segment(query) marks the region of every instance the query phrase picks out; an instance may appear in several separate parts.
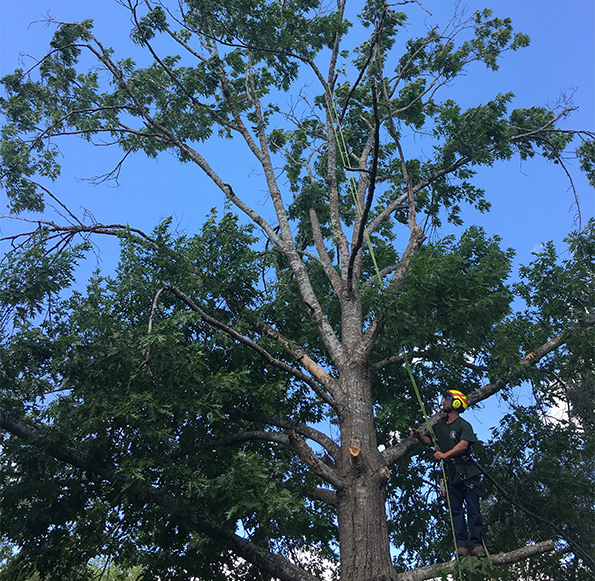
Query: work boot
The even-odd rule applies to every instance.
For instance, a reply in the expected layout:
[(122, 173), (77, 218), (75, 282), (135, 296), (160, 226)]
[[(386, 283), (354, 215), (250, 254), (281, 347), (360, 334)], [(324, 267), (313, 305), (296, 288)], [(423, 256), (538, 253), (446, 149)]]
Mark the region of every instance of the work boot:
[(457, 557), (465, 557), (469, 555), (469, 552), (467, 548), (465, 547), (457, 547), (456, 552), (457, 553)]
[(485, 548), (481, 545), (474, 547), (472, 551), (472, 555), (478, 557), (485, 557), (487, 553), (486, 552)]

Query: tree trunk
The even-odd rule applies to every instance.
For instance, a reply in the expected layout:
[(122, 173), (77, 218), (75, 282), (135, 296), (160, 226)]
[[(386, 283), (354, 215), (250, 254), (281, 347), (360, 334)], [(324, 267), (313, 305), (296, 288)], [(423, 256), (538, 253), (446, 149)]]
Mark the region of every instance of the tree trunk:
[(388, 579), (394, 576), (390, 553), (385, 503), (386, 499), (386, 485), (389, 473), (377, 448), (371, 393), (371, 381), (365, 365), (352, 364), (343, 372), (341, 382), (345, 399), (339, 421), (342, 445), (342, 470), (344, 477), (344, 487), (337, 493), (341, 564), (341, 581), (366, 581), (376, 579)]

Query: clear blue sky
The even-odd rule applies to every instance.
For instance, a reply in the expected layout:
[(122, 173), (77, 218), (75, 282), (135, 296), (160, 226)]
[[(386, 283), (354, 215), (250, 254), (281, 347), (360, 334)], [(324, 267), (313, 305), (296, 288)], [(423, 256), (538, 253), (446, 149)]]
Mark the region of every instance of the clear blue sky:
[[(486, 7), (492, 8), (496, 16), (511, 17), (516, 30), (531, 36), (531, 47), (505, 56), (496, 74), (477, 67), (453, 86), (451, 97), (470, 106), (486, 102), (500, 92), (513, 91), (516, 96), (513, 107), (555, 105), (563, 94), (572, 95), (578, 110), (565, 121), (565, 128), (595, 130), (595, 3), (591, 0), (568, 0), (561, 2), (550, 0), (462, 0), (470, 12)], [(87, 207), (101, 223), (125, 223), (149, 231), (165, 216), (175, 215), (184, 229), (196, 232), (211, 206), (224, 207), (221, 193), (200, 175), (194, 166), (178, 164), (172, 155), (162, 155), (156, 160), (137, 160), (123, 168), (119, 187), (95, 187), (79, 180), (110, 170), (117, 156), (105, 150), (69, 146), (64, 148), (65, 160), (63, 175), (58, 188), (59, 195), (76, 213)], [(541, 160), (516, 160), (480, 171), (476, 183), (486, 189), (494, 208), (489, 217), (476, 217), (489, 233), (501, 235), (505, 245), (516, 249), (518, 263), (526, 263), (542, 241), (552, 239), (558, 243), (575, 226), (576, 208), (568, 180), (561, 168)], [(120, 38), (128, 38), (129, 22), (126, 10), (112, 0), (83, 1), (79, 0), (0, 0), (0, 75), (8, 74), (17, 66), (27, 68), (34, 58), (43, 55), (54, 29), (43, 22), (49, 13), (58, 20), (70, 21), (94, 18), (96, 35), (117, 48)], [(207, 154), (214, 156), (213, 164), (230, 183), (241, 184), (260, 211), (266, 197), (253, 162), (245, 162), (235, 157), (226, 143), (209, 144)], [(419, 8), (410, 8), (419, 18), (411, 18), (413, 28), (436, 22), (444, 24), (456, 4), (452, 0), (420, 0), (430, 15)], [(571, 168), (580, 202), (583, 225), (595, 214), (595, 192), (580, 174), (576, 162)], [(116, 245), (103, 242), (104, 267), (113, 265)], [(15, 227), (0, 222), (0, 233)], [(3, 198), (0, 202), (0, 213), (6, 212)]]
[[(568, 0), (562, 3), (551, 0), (468, 0), (460, 3), (471, 11), (486, 7), (492, 7), (496, 16), (511, 16), (516, 30), (531, 35), (531, 47), (507, 54), (497, 74), (477, 68), (453, 86), (453, 98), (471, 105), (485, 102), (499, 92), (512, 91), (517, 96), (512, 106), (553, 105), (565, 94), (573, 94), (573, 101), (580, 108), (565, 123), (568, 128), (595, 129), (595, 3), (591, 0)], [(172, 156), (162, 155), (158, 160), (136, 161), (126, 166), (121, 175), (121, 187), (93, 187), (78, 178), (95, 176), (110, 169), (117, 155), (78, 146), (73, 149), (65, 148), (64, 178), (60, 185), (60, 195), (77, 209), (84, 207), (92, 211), (99, 222), (125, 222), (149, 230), (164, 216), (175, 214), (183, 227), (193, 231), (199, 227), (207, 211), (213, 206), (221, 206), (223, 201), (218, 191), (198, 175), (195, 168), (178, 164)], [(517, 248), (519, 262), (525, 262), (543, 239), (560, 240), (573, 226), (576, 212), (566, 176), (559, 167), (538, 160), (521, 163), (518, 159), (482, 172), (477, 181), (486, 189), (493, 204), (492, 214), (485, 224), (488, 231), (500, 234), (507, 245)], [(0, 75), (10, 72), (17, 66), (25, 66), (43, 54), (53, 31), (44, 21), (49, 13), (59, 20), (70, 21), (94, 18), (97, 36), (118, 47), (118, 38), (127, 38), (129, 21), (126, 10), (112, 0), (85, 2), (78, 0), (0, 0)], [(432, 16), (417, 8), (418, 19), (410, 18), (419, 24), (446, 21), (455, 3), (450, 0), (426, 0), (421, 3)], [(236, 158), (231, 165), (227, 144), (209, 146), (220, 172), (236, 179), (239, 172), (251, 173), (254, 164), (239, 166)], [(595, 214), (594, 193), (575, 165), (573, 169), (584, 223)], [(251, 198), (261, 202), (266, 195), (253, 176), (244, 183), (252, 184)], [(137, 194), (140, 190), (144, 201), (140, 205)], [(0, 212), (4, 213), (5, 202), (0, 200)]]

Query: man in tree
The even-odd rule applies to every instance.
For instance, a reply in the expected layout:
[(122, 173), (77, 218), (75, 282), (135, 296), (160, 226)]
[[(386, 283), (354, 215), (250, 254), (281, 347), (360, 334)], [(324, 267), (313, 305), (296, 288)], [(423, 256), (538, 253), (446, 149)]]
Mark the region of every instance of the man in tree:
[[(112, 23), (58, 22), (46, 56), (2, 79), (6, 92), (0, 99), (0, 185), (15, 218), (40, 230), (15, 235), (0, 269), (0, 485), (1, 537), (18, 549), (11, 561), (46, 578), (67, 579), (91, 557), (109, 557), (124, 570), (140, 565), (145, 579), (255, 581), (265, 576), (286, 581), (317, 581), (332, 564), (342, 581), (422, 581), (453, 570), (456, 562), (424, 567), (449, 556), (428, 525), (435, 507), (410, 495), (424, 475), (407, 460), (418, 441), (407, 437), (420, 412), (411, 400), (405, 362), (414, 362), (412, 374), (423, 378), (422, 400), (429, 401), (448, 387), (464, 385), (471, 406), (530, 377), (552, 401), (576, 368), (593, 373), (595, 221), (587, 237), (577, 233), (570, 263), (559, 267), (553, 248), (523, 275), (531, 285), (509, 285), (514, 254), (475, 221), (490, 205), (474, 173), (519, 156), (521, 161), (540, 155), (563, 166), (574, 136), (585, 140), (577, 154), (595, 181), (595, 145), (590, 134), (558, 126), (572, 109), (570, 102), (557, 111), (515, 103), (511, 92), (465, 94), (459, 104), (450, 86), (480, 65), (494, 71), (505, 54), (528, 45), (529, 38), (485, 8), (471, 15), (449, 14), (445, 26), (427, 27), (420, 2), (405, 0), (403, 13), (379, 2), (239, 0), (118, 1), (126, 26), (118, 36)], [(173, 154), (190, 172), (174, 185), (172, 169), (160, 193), (177, 191), (185, 214), (216, 191), (245, 217), (212, 215), (199, 233), (174, 234), (170, 218), (148, 234), (124, 220), (95, 221), (90, 210), (78, 218), (61, 198), (63, 150), (79, 137), (83, 144), (118, 147), (117, 166), (96, 181), (119, 177), (121, 165), (143, 153), (151, 160)], [(547, 524), (515, 523), (513, 539), (500, 516), (488, 511), (493, 566), (554, 550), (553, 534), (575, 551), (574, 570), (581, 574), (581, 543), (590, 551), (592, 536), (581, 513), (553, 533)], [(85, 293), (74, 287), (75, 268), (96, 234), (119, 237), (123, 257), (114, 275), (93, 276)], [(584, 463), (584, 483), (575, 496), (592, 515), (590, 458), (583, 434), (567, 434), (580, 444), (566, 447)], [(126, 195), (135, 209), (148, 205), (137, 165)], [(544, 447), (558, 462), (562, 481), (575, 480), (543, 436)], [(527, 468), (525, 474), (541, 486), (544, 471)], [(528, 314), (511, 311), (516, 297), (528, 304)], [(408, 39), (408, 15), (423, 18)], [(58, 208), (59, 225), (42, 212), (46, 206)], [(537, 485), (529, 500), (550, 502)], [(229, 163), (212, 140), (222, 138)], [(313, 560), (311, 547), (321, 547), (320, 559)], [(550, 578), (579, 580), (566, 573)], [(512, 426), (523, 431), (522, 416)]]
[[(467, 407), (467, 398), (461, 391), (449, 390), (443, 394), (442, 409), (448, 416), (434, 427), (434, 433), (436, 441), (435, 459), (444, 462), (447, 479), (447, 489), (457, 545), (458, 556), (469, 556), (469, 544), (472, 548), (471, 554), (475, 556), (486, 556), (482, 538), (483, 523), (480, 508), (480, 485), (479, 472), (470, 455), (470, 447), (477, 439), (470, 423), (459, 416)], [(429, 436), (422, 435), (419, 430), (413, 429), (410, 434), (429, 447), (434, 444)], [(467, 518), (466, 523), (464, 505), (466, 506)]]

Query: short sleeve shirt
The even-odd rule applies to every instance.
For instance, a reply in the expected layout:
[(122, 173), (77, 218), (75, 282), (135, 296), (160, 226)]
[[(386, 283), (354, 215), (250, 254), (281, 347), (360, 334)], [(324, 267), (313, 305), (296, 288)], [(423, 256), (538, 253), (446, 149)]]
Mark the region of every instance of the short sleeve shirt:
[[(468, 441), (470, 445), (478, 441), (473, 431), (472, 425), (461, 417), (459, 417), (451, 423), (446, 423), (446, 419), (436, 425), (434, 430), (440, 451), (445, 452), (450, 450), (462, 440)], [(478, 474), (478, 470), (474, 463), (457, 465), (457, 469), (464, 469), (467, 478)]]

